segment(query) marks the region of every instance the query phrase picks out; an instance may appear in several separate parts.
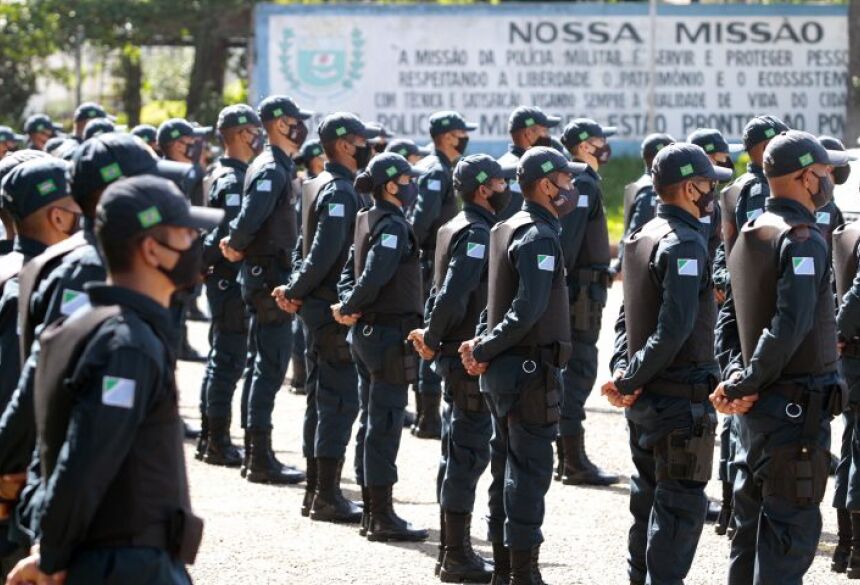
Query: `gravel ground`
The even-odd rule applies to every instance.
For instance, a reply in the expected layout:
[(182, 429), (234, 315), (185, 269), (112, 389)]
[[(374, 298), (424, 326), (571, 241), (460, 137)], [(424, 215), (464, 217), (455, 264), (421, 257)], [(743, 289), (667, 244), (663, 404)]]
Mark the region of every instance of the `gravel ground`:
[[(203, 543), (195, 566), (189, 571), (197, 584), (213, 585), (310, 583), (315, 584), (430, 584), (438, 581), (432, 576), (438, 541), (438, 509), (433, 491), (439, 451), (439, 441), (419, 440), (404, 432), (399, 459), (401, 478), (394, 491), (397, 512), (413, 523), (430, 529), (430, 540), (417, 544), (373, 544), (358, 536), (356, 527), (313, 522), (299, 514), (304, 486), (276, 487), (251, 484), (240, 478), (238, 471), (206, 465), (193, 459), (193, 446), (188, 442), (186, 450), (194, 509), (206, 522)], [(623, 414), (613, 409), (595, 391), (588, 403), (587, 442), (592, 460), (605, 468), (624, 475), (623, 483), (609, 488), (579, 488), (553, 483), (546, 500), (547, 509), (541, 558), (544, 578), (551, 584), (626, 584), (626, 543), (629, 524), (627, 479), (634, 468), (630, 462)], [(274, 445), (282, 461), (303, 467), (301, 451), (301, 423), (306, 400), (283, 390), (279, 396), (275, 413)], [(729, 541), (714, 534), (712, 525), (706, 525), (689, 578), (689, 584), (714, 585), (726, 582)], [(828, 506), (832, 498), (832, 481), (823, 508), (824, 529), (817, 557), (805, 581), (809, 585), (835, 584), (845, 578), (829, 573), (829, 557), (836, 543), (835, 512)], [(202, 365), (181, 363), (179, 369), (183, 416), (196, 422)], [(484, 541), (489, 471), (479, 483), (473, 532), (477, 550), (489, 555), (489, 545)], [(607, 363), (612, 342), (612, 326), (620, 300), (620, 286), (611, 290), (601, 342), (601, 377), (608, 373)], [(206, 324), (190, 323), (191, 341), (201, 350), (206, 349)], [(358, 490), (345, 469), (345, 494), (360, 500)], [(719, 485), (712, 481), (707, 492), (718, 498)], [(841, 421), (833, 422), (834, 437), (841, 437)], [(234, 424), (234, 440), (241, 443), (238, 425)], [(347, 466), (352, 463), (351, 446)]]

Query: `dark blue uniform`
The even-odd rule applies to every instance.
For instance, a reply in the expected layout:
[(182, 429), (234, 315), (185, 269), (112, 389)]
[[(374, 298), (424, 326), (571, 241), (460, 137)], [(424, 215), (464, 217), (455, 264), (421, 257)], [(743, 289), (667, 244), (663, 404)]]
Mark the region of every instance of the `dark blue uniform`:
[[(521, 210), (523, 203), (523, 198), (521, 188), (519, 184), (516, 180), (512, 180), (508, 183), (511, 195), (511, 199), (507, 207), (498, 214), (497, 219), (500, 222), (508, 219)], [(508, 151), (497, 160), (500, 164), (508, 166), (516, 165), (519, 160), (527, 150), (513, 144), (509, 144)]]
[(290, 315), (280, 310), (270, 295), (274, 287), (287, 280), (290, 270), (290, 253), (295, 244), (296, 232), (295, 228), (294, 195), (291, 190), (293, 162), (289, 156), (278, 147), (269, 147), (253, 161), (246, 174), (241, 211), (230, 224), (230, 247), (246, 253), (239, 277), (244, 301), (251, 315), (251, 346), (256, 348), (253, 376), (249, 391), (247, 428), (271, 428), (275, 397), (283, 382), (291, 351), (292, 340)]
[[(712, 338), (716, 311), (705, 237), (708, 230), (698, 219), (676, 206), (661, 205), (654, 220), (628, 237), (624, 261), (625, 290), (644, 287), (636, 277), (655, 283), (655, 294), (644, 302), (634, 294), (626, 295), (616, 326), (615, 352), (610, 363), (612, 372), (625, 372), (615, 383), (621, 394), (630, 394), (642, 387), (643, 393), (625, 413), (628, 421), (631, 452), (636, 471), (631, 480), (630, 508), (633, 518), (628, 541), (628, 573), (632, 583), (681, 584), (690, 568), (705, 519), (707, 501), (704, 490), (708, 478), (694, 478), (689, 469), (679, 473), (672, 471), (671, 441), (676, 438), (688, 440), (698, 432), (706, 437), (712, 454), (716, 414), (707, 399), (719, 372), (712, 354)], [(628, 329), (641, 328), (641, 324), (628, 325), (627, 319), (642, 320), (644, 315), (656, 312), (656, 328), (628, 336)], [(705, 470), (710, 474), (709, 458)], [(641, 253), (635, 246), (645, 246)], [(656, 301), (657, 306), (645, 306)]]
[[(731, 266), (745, 257), (737, 253), (740, 242), (735, 243), (730, 261), (733, 299), (722, 306), (720, 323), (724, 346), (732, 359), (724, 371), (725, 379), (739, 371), (741, 380), (724, 384), (728, 398), (759, 392), (761, 397), (749, 413), (734, 418), (737, 429), (737, 452), (734, 459), (734, 511), (737, 528), (733, 539), (729, 575), (729, 585), (756, 583), (800, 584), (815, 555), (821, 530), (820, 502), (829, 464), (830, 422), (833, 402), (839, 399), (839, 378), (836, 368), (834, 311), (827, 243), (815, 225), (815, 216), (802, 205), (791, 200), (769, 198), (763, 214), (744, 227), (745, 231), (772, 224), (791, 226), (779, 242), (776, 266)], [(738, 299), (743, 280), (767, 270), (776, 270), (775, 313), (756, 341), (744, 346), (744, 322), (735, 317), (742, 310), (757, 312), (751, 302)], [(792, 488), (790, 469), (800, 445), (804, 445), (810, 459), (807, 465), (797, 464), (796, 475), (811, 474), (805, 490), (796, 497), (786, 497), (784, 490)], [(786, 554), (786, 542), (791, 542), (791, 554)], [(809, 361), (823, 364), (810, 369)], [(747, 307), (734, 305), (746, 301)]]

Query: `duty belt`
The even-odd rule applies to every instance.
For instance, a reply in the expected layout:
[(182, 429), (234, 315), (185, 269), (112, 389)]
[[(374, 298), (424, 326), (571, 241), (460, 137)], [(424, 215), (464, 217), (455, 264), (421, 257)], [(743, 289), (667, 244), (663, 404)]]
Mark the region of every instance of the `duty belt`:
[(594, 283), (599, 284), (605, 288), (608, 288), (611, 282), (611, 278), (608, 270), (580, 269), (575, 269), (570, 276), (573, 281), (580, 285)]
[(514, 355), (523, 357), (530, 361), (540, 361), (558, 367), (562, 366), (561, 349), (560, 344), (554, 344), (542, 346), (532, 345), (533, 346), (526, 345), (514, 346), (508, 349), (505, 353), (509, 353)]
[(262, 256), (249, 256), (244, 259), (246, 263), (251, 265), (270, 266), (274, 266), (276, 265), (283, 270), (290, 270), (292, 263), (290, 255), (286, 252), (283, 252), (275, 254)]
[(806, 436), (813, 437), (817, 434), (817, 424), (822, 412), (828, 412), (832, 417), (842, 412), (842, 390), (838, 384), (829, 384), (819, 387), (812, 388), (806, 385), (793, 383), (778, 383), (765, 387), (764, 392), (778, 394), (788, 401), (785, 410), (786, 415), (790, 418), (795, 419), (807, 414), (804, 430)]
[(405, 327), (409, 328), (420, 325), (421, 321), (421, 317), (416, 314), (400, 314), (378, 313), (363, 314), (359, 321), (369, 325), (380, 325), (394, 327)]
[(703, 402), (708, 399), (715, 386), (710, 382), (696, 383), (691, 383), (687, 384), (662, 381), (644, 385), (644, 391), (651, 394), (662, 396), (685, 399), (691, 402)]
[(218, 262), (210, 267), (207, 272), (207, 275), (217, 277), (217, 278), (235, 281), (238, 275), (238, 271), (226, 265), (222, 262)]
[(459, 349), (463, 342), (464, 341), (445, 341), (440, 344), (439, 351), (439, 355), (447, 357), (455, 357), (459, 356)]

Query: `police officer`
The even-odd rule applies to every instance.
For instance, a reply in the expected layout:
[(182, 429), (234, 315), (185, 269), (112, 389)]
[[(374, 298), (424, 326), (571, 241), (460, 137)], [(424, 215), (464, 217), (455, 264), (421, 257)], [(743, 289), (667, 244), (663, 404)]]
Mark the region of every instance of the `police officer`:
[(559, 219), (570, 212), (577, 203), (572, 178), (586, 169), (582, 163), (571, 163), (551, 147), (532, 147), (521, 157), (516, 175), (525, 199), (524, 208), (510, 219), (497, 225), (490, 233), (488, 299), (485, 324), (479, 327), (479, 336), (460, 345), (463, 366), (470, 375), (481, 375), (481, 391), (485, 395), (492, 417), (490, 508), (488, 534), (493, 546), (495, 583), (542, 585), (538, 564), (545, 495), (551, 483), (553, 463), (552, 444), (558, 433), (560, 390), (559, 369), (568, 361), (571, 345)]
[(699, 145), (674, 143), (657, 152), (651, 168), (652, 183), (661, 201), (656, 217), (627, 237), (623, 266), (624, 302), (616, 324), (615, 352), (610, 364), (615, 376), (603, 385), (602, 392), (614, 406), (625, 407), (631, 453), (636, 471), (631, 480), (630, 509), (634, 518), (628, 541), (628, 572), (631, 584), (682, 584), (691, 566), (707, 511), (705, 488), (711, 474), (717, 418), (708, 398), (720, 374), (712, 349), (717, 310), (710, 273), (711, 265), (707, 243), (708, 227), (699, 220), (712, 214), (716, 183), (731, 178), (731, 170), (715, 166)]
[(472, 550), (470, 531), (477, 482), (489, 462), (489, 442), (492, 427), (489, 412), (480, 393), (478, 379), (466, 373), (458, 354), (460, 344), (472, 339), (487, 298), (487, 263), (490, 234), (497, 213), (507, 207), (510, 196), (507, 182), (515, 176), (515, 168), (504, 168), (489, 155), (469, 155), (460, 160), (454, 170), (453, 188), (463, 203), (463, 211), (439, 229), (432, 287), (426, 310), (425, 328), (413, 330), (409, 336), (420, 356), (427, 360), (435, 359), (434, 368), (445, 381), (446, 399), (442, 441), (442, 456), (438, 475), (437, 494), (441, 512), (441, 533), (440, 554), (437, 572), (443, 582), (489, 582), (493, 567)]
[(323, 172), (303, 185), (302, 202), (301, 264), (288, 284), (275, 290), (280, 304), (288, 313), (299, 311), (306, 329), (308, 374), (306, 388), (309, 402), (305, 416), (303, 449), (307, 460), (308, 478), (303, 513), (316, 520), (354, 523), (361, 520), (361, 509), (342, 495), (340, 488), (341, 471), (353, 424), (358, 413), (357, 373), (346, 339), (348, 328), (334, 320), (330, 306), (338, 302), (337, 287), (353, 238), (356, 214), (366, 205), (353, 186), (356, 173), (367, 165), (372, 151), (368, 141), (378, 136), (378, 130), (367, 126), (353, 114), (338, 112), (325, 117), (319, 125), (318, 134), (327, 160)]
[[(833, 231), (839, 226), (845, 223), (843, 215), (841, 211), (834, 201), (832, 201), (816, 211), (816, 221), (830, 247)], [(843, 165), (845, 166), (832, 167), (830, 171), (831, 177), (835, 185), (839, 185), (843, 184), (847, 181), (850, 171), (850, 165)], [(833, 137), (827, 136), (819, 136), (818, 139), (826, 149), (831, 150), (845, 151), (845, 146), (841, 141)]]
[(106, 118), (96, 118), (86, 122), (82, 137), (84, 141), (96, 136), (107, 133), (114, 132), (116, 128), (113, 122)]
[(97, 119), (106, 119), (111, 122), (115, 120), (111, 115), (110, 117), (102, 106), (93, 102), (86, 102), (79, 105), (76, 109), (73, 116), (74, 124), (73, 137), (79, 144), (85, 140), (85, 129), (89, 121)]
[[(820, 503), (823, 498), (829, 470), (830, 419), (842, 409), (837, 361), (835, 312), (826, 243), (815, 221), (814, 211), (832, 199), (833, 187), (827, 166), (844, 164), (851, 158), (844, 152), (826, 150), (814, 137), (804, 132), (788, 131), (773, 138), (764, 153), (763, 168), (771, 192), (763, 214), (745, 223), (728, 258), (733, 302), (726, 302), (721, 310), (736, 320), (735, 357), (723, 373), (724, 379), (710, 398), (719, 411), (736, 415), (737, 439), (734, 515), (737, 528), (733, 539), (729, 575), (729, 584), (770, 583), (800, 584), (814, 557), (821, 531)], [(791, 542), (791, 555), (786, 555), (785, 542)]]
[[(562, 118), (555, 116), (547, 115), (539, 107), (521, 106), (510, 113), (508, 124), (508, 132), (511, 137), (511, 142), (508, 147), (508, 151), (497, 160), (504, 166), (512, 166), (518, 164), (519, 160), (528, 149), (535, 146), (555, 147), (549, 134), (549, 129), (558, 126)], [(511, 194), (511, 200), (507, 209), (500, 214), (497, 219), (503, 221), (510, 218), (522, 208), (523, 199), (519, 183), (513, 180), (510, 184)]]
[(559, 426), (558, 458), (559, 462), (556, 479), (567, 485), (610, 485), (618, 482), (619, 476), (605, 472), (589, 460), (585, 450), (583, 422), (585, 418), (584, 405), (596, 380), (597, 370), (597, 342), (610, 279), (609, 271), (610, 255), (607, 226), (598, 170), (611, 157), (611, 149), (606, 138), (615, 134), (616, 128), (602, 126), (588, 118), (577, 118), (566, 125), (560, 141), (570, 153), (573, 160), (587, 165), (587, 169), (573, 180), (577, 193), (575, 210), (561, 219), (562, 226), (561, 239), (566, 267), (573, 349), (570, 359), (563, 371), (563, 393)]
[(6, 154), (15, 150), (18, 146), (24, 142), (25, 138), (23, 135), (16, 134), (12, 129), (7, 126), (0, 126), (0, 159), (6, 156)]
[(623, 250), (624, 242), (630, 234), (654, 218), (658, 202), (651, 175), (651, 164), (657, 153), (666, 146), (675, 142), (674, 138), (667, 134), (655, 133), (646, 136), (641, 146), (641, 154), (644, 164), (644, 172), (636, 181), (625, 186), (623, 194), (624, 226), (623, 238), (618, 247), (618, 257), (613, 264), (612, 273), (615, 274), (619, 272), (623, 259)]
[(146, 124), (141, 124), (136, 126), (131, 130), (131, 134), (139, 138), (157, 154), (161, 154), (157, 139), (157, 130), (154, 126)]
[[(46, 497), (39, 520), (40, 544), (38, 552), (18, 564), (9, 583), (41, 582), (49, 576), (70, 585), (88, 583), (191, 583), (183, 565), (193, 562), (202, 534), (202, 521), (191, 513), (182, 443), (182, 423), (178, 413), (174, 358), (170, 341), (173, 325), (168, 309), (173, 291), (193, 284), (202, 270), (202, 244), (197, 230), (215, 228), (223, 211), (189, 207), (184, 195), (170, 181), (146, 175), (118, 181), (106, 190), (98, 209), (95, 231), (108, 268), (110, 285), (91, 283), (86, 290), (94, 307), (77, 312), (76, 319), (64, 319), (44, 331), (36, 392), (39, 451)], [(75, 401), (66, 396), (68, 383), (75, 387)]]
[(242, 463), (242, 454), (232, 443), (230, 436), (231, 406), (233, 393), (242, 373), (248, 351), (248, 318), (237, 279), (241, 263), (228, 261), (220, 252), (220, 240), (227, 235), (229, 224), (237, 215), (241, 207), (243, 185), (248, 165), (263, 149), (263, 129), (259, 118), (252, 108), (243, 103), (224, 108), (219, 114), (217, 128), (225, 150), (210, 178), (212, 182), (208, 195), (209, 206), (224, 210), (223, 222), (204, 239), (204, 263), (208, 267), (206, 279), (206, 294), (212, 317), (209, 334), (210, 348), (201, 396), (202, 400), (203, 427), (201, 455), (203, 462), (237, 468)]
[(62, 131), (62, 127), (54, 124), (51, 118), (45, 114), (37, 113), (27, 118), (24, 125), (24, 132), (28, 137), (27, 149), (43, 150), (45, 145), (48, 140), (56, 135), (58, 131)]
[(290, 315), (279, 309), (271, 293), (275, 287), (287, 280), (291, 269), (291, 253), (297, 237), (294, 193), (291, 188), (294, 174), (292, 156), (298, 151), (308, 134), (304, 121), (312, 114), (300, 109), (289, 97), (277, 95), (268, 97), (259, 104), (258, 113), (268, 136), (269, 145), (253, 162), (246, 173), (242, 206), (238, 216), (230, 223), (230, 234), (220, 241), (222, 252), (229, 261), (244, 260), (239, 276), (243, 298), (251, 315), (251, 342), (257, 352), (248, 401), (248, 418), (246, 424), (246, 464), (242, 471), (248, 481), (267, 483), (297, 483), (304, 480), (304, 474), (292, 467), (281, 465), (271, 448), (272, 412), (276, 395), (285, 377), (292, 344)]
[(398, 478), (396, 460), (401, 437), (409, 384), (417, 381), (418, 359), (406, 342), (407, 334), (421, 323), (423, 288), (421, 282), (418, 241), (402, 211), (417, 198), (417, 186), (411, 179), (421, 173), (398, 154), (384, 153), (374, 157), (365, 170), (356, 177), (355, 187), (358, 192), (373, 195), (373, 206), (358, 213), (353, 244), (338, 285), (340, 302), (332, 306), (335, 321), (351, 327), (350, 337), (360, 381), (360, 425), (356, 442), (356, 482), (363, 487), (364, 509), (370, 515), (364, 520), (361, 532), (371, 541), (419, 541), (428, 538), (427, 530), (414, 528), (394, 512), (392, 500), (392, 489)]
[(293, 159), (298, 168), (304, 171), (303, 176), (305, 180), (313, 179), (323, 172), (325, 163), (327, 159), (322, 145), (319, 140), (307, 140)]
[[(466, 122), (459, 113), (452, 111), (439, 111), (429, 117), (430, 133), (433, 143), (433, 153), (421, 161), (418, 166), (424, 172), (418, 181), (418, 197), (408, 216), (421, 249), (422, 274), (425, 285), (429, 288), (433, 267), (438, 229), (457, 214), (457, 203), (452, 184), (453, 165), (465, 153), (469, 139), (468, 133), (476, 129), (477, 125)], [(417, 421), (411, 432), (421, 438), (439, 438), (441, 431), (441, 422), (439, 410), (441, 398), (441, 379), (432, 370), (430, 362), (422, 360), (420, 367), (418, 389), (416, 395)]]
[(393, 152), (402, 156), (411, 164), (415, 165), (426, 157), (431, 155), (433, 152), (430, 148), (419, 146), (414, 141), (407, 139), (396, 139), (388, 143), (385, 148), (385, 152)]
[(371, 141), (372, 154), (378, 154), (386, 151), (389, 143), (390, 139), (395, 137), (395, 134), (387, 129), (384, 125), (378, 122), (372, 122), (367, 125), (372, 129), (378, 132), (378, 136)]

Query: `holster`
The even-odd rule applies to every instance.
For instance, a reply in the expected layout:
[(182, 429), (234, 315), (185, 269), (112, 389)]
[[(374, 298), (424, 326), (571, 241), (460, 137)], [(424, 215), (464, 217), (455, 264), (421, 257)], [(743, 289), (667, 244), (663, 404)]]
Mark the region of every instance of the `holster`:
[(189, 511), (178, 509), (171, 517), (168, 523), (168, 551), (171, 555), (187, 564), (193, 564), (195, 560), (202, 538), (204, 521)]
[(344, 364), (351, 363), (353, 360), (349, 345), (347, 341), (348, 328), (336, 322), (332, 322), (322, 326), (316, 333), (315, 349), (318, 356), (324, 361), (334, 364)]
[(290, 314), (280, 309), (271, 295), (272, 290), (279, 285), (280, 273), (278, 269), (278, 260), (274, 257), (256, 257), (251, 260), (245, 260), (250, 266), (251, 276), (263, 280), (263, 286), (250, 291), (250, 304), (256, 315), (257, 321), (260, 325), (281, 324), (291, 320)]
[(248, 329), (248, 318), (245, 306), (240, 296), (238, 294), (227, 299), (222, 304), (220, 315), (213, 315), (213, 319), (217, 319), (221, 330), (226, 333), (247, 333)]
[(560, 408), (561, 394), (558, 379), (558, 368), (550, 363), (539, 359), (524, 359), (523, 370), (526, 375), (526, 381), (520, 393), (517, 407), (512, 415), (524, 424), (543, 425), (558, 423), (560, 417)]
[(411, 342), (394, 343), (385, 348), (383, 355), (383, 363), (381, 372), (371, 372), (372, 378), (391, 384), (412, 384), (418, 382), (418, 372), (419, 360), (418, 356), (411, 347)]
[(579, 286), (577, 295), (570, 307), (571, 325), (571, 329), (582, 331), (596, 331), (600, 329), (603, 309), (603, 303), (592, 299), (589, 290), (591, 285), (583, 284)]
[(446, 388), (450, 387), (450, 390), (453, 395), (453, 401), (456, 407), (465, 412), (478, 413), (487, 411), (487, 407), (480, 390), (478, 377), (471, 376), (463, 369), (455, 366), (449, 373), (446, 379)]
[(683, 428), (673, 430), (662, 440), (655, 447), (659, 454), (656, 475), (658, 481), (665, 480), (688, 481), (705, 483), (711, 479), (716, 437), (716, 417), (704, 410), (704, 404), (691, 404), (694, 411), (694, 421), (692, 429)]

